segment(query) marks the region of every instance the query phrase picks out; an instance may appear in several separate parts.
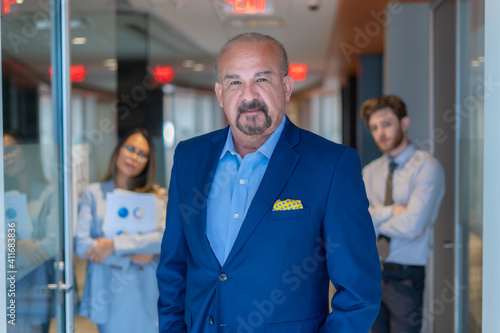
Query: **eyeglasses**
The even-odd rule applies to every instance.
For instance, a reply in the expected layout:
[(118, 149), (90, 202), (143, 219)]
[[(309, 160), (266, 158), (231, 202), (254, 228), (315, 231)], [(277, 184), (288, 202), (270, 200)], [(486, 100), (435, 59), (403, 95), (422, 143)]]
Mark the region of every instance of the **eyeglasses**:
[(12, 145), (10, 146), (6, 146), (4, 147), (4, 151), (3, 153), (4, 157), (10, 155), (14, 154), (19, 148), (20, 147), (16, 145)]
[(141, 161), (145, 161), (149, 158), (149, 154), (146, 153), (142, 150), (132, 146), (127, 145), (121, 146), (130, 157), (136, 155), (136, 159)]

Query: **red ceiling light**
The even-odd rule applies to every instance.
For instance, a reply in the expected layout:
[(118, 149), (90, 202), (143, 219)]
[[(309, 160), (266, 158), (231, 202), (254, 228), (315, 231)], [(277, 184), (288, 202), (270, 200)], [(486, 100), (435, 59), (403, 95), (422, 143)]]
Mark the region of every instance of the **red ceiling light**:
[(226, 0), (227, 3), (233, 5), (233, 12), (236, 13), (261, 13), (265, 12), (266, 6), (266, 0)]
[(153, 72), (154, 76), (156, 82), (161, 83), (169, 83), (173, 81), (174, 76), (174, 72), (172, 67), (166, 66), (164, 67), (156, 67)]
[(76, 65), (78, 66), (71, 66), (70, 71), (71, 82), (83, 82), (86, 76), (86, 71), (85, 67), (81, 65)]
[(295, 81), (302, 81), (306, 80), (307, 69), (308, 69), (306, 65), (302, 64), (290, 64), (289, 69), (289, 74), (294, 80)]
[(5, 14), (7, 14), (11, 12), (11, 4), (15, 4), (16, 2), (16, 0), (3, 0), (4, 4), (3, 9)]
[[(86, 77), (86, 70), (84, 66), (82, 65), (76, 65), (70, 67), (70, 78), (71, 82), (83, 82)], [(49, 70), (50, 75), (52, 81), (52, 67), (50, 67)]]

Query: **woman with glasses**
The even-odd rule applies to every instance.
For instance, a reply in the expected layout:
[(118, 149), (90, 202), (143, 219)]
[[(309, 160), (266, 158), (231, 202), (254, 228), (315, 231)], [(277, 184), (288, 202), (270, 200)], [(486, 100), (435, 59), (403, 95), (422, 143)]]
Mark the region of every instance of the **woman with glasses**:
[[(137, 332), (146, 333), (158, 331), (157, 301), (158, 293), (155, 272), (158, 263), (165, 218), (166, 190), (155, 184), (156, 168), (156, 156), (151, 136), (145, 129), (136, 129), (124, 137), (115, 148), (110, 159), (108, 170), (102, 182), (91, 184), (84, 190), (79, 202), (76, 241), (76, 251), (78, 256), (88, 261), (87, 271), (80, 309), (80, 314), (87, 317), (98, 325), (100, 333), (115, 332)], [(141, 193), (155, 193), (157, 198), (156, 228), (154, 232), (142, 234), (132, 234), (122, 233), (109, 238), (105, 237), (104, 218), (106, 214), (106, 195), (118, 189)]]

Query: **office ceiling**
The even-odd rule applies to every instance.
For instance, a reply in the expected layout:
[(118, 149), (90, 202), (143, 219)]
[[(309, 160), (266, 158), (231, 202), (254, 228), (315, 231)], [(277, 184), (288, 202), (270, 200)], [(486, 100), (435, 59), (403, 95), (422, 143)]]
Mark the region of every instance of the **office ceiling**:
[[(176, 31), (197, 46), (202, 53), (207, 55), (207, 59), (199, 61), (205, 64), (205, 70), (211, 74), (205, 77), (210, 79), (210, 87), (213, 87), (213, 59), (221, 46), (230, 38), (237, 34), (248, 31), (255, 31), (271, 35), (281, 41), (288, 50), (290, 63), (302, 63), (308, 66), (307, 80), (303, 82), (297, 82), (295, 89), (300, 90), (308, 89), (320, 85), (323, 77), (325, 65), (331, 45), (331, 37), (338, 0), (320, 0), (317, 10), (311, 10), (308, 4), (312, 0), (266, 0), (267, 6), (272, 5), (273, 13), (257, 15), (233, 15), (231, 6), (224, 0), (127, 0), (133, 9), (151, 13), (152, 17), (164, 23), (174, 31)], [(190, 72), (193, 79), (200, 74)]]
[[(324, 87), (330, 78), (342, 79), (357, 72), (357, 58), (360, 53), (383, 53), (383, 23), (380, 19), (380, 13), (387, 7), (388, 0), (266, 0), (274, 8), (273, 12), (265, 15), (231, 15), (231, 11), (225, 11), (226, 0), (88, 0), (83, 2), (71, 1), (71, 37), (86, 37), (87, 43), (83, 45), (72, 45), (71, 54), (72, 63), (85, 65), (88, 73), (86, 81), (78, 85), (113, 92), (116, 84), (116, 72), (110, 70), (113, 66), (102, 64), (105, 59), (112, 61), (117, 55), (122, 59), (143, 59), (147, 55), (151, 68), (158, 65), (175, 67), (175, 83), (183, 86), (213, 89), (214, 79), (213, 60), (221, 45), (231, 37), (241, 32), (256, 31), (274, 36), (287, 47), (290, 63), (302, 63), (308, 66), (307, 80), (295, 84), (294, 93)], [(4, 60), (10, 60), (49, 81), (47, 65), (50, 61), (50, 29), (43, 27), (47, 13), (38, 0), (25, 0), (15, 15), (2, 17), (2, 45)], [(361, 45), (359, 41), (359, 31), (365, 32), (369, 25), (369, 39)], [(197, 71), (183, 65), (184, 60), (192, 60), (199, 65)], [(311, 10), (311, 3), (318, 3), (317, 10)], [(33, 31), (32, 22), (37, 23), (37, 30)], [(14, 34), (22, 39), (13, 39)]]
[[(225, 0), (126, 0), (132, 9), (150, 13), (152, 17), (165, 24), (187, 41), (209, 58), (199, 59), (205, 66), (205, 76), (201, 73), (195, 74), (188, 70), (182, 70), (180, 80), (188, 79), (211, 88), (213, 84), (213, 58), (223, 43), (236, 34), (248, 31), (255, 31), (271, 35), (281, 41), (287, 49), (290, 62), (307, 64), (308, 70), (306, 81), (296, 83), (294, 88), (295, 92), (321, 87), (328, 87), (328, 79), (343, 80), (348, 76), (356, 74), (358, 69), (358, 56), (363, 53), (378, 54), (383, 53), (384, 33), (384, 26), (390, 22), (390, 17), (384, 17), (389, 0), (266, 0), (273, 8), (273, 13), (261, 15), (229, 15), (230, 10), (225, 12), (223, 6), (229, 6)], [(360, 43), (359, 31), (368, 35), (367, 39)], [(395, 6), (400, 2), (421, 2), (425, 0), (404, 0), (395, 2)]]

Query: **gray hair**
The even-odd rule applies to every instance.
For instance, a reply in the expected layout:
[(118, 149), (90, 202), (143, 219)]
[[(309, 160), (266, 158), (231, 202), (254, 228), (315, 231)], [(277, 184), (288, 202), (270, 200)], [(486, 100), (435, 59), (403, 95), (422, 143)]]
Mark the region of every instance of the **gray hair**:
[(215, 61), (215, 70), (218, 80), (221, 81), (218, 64), (220, 55), (226, 50), (228, 46), (235, 42), (247, 42), (265, 41), (269, 41), (275, 44), (279, 48), (281, 56), (281, 62), (280, 67), (282, 76), (285, 77), (288, 73), (289, 66), (287, 54), (285, 49), (283, 45), (279, 41), (272, 37), (264, 34), (253, 32), (248, 33), (243, 33), (235, 36), (225, 43), (220, 50), (216, 56)]

